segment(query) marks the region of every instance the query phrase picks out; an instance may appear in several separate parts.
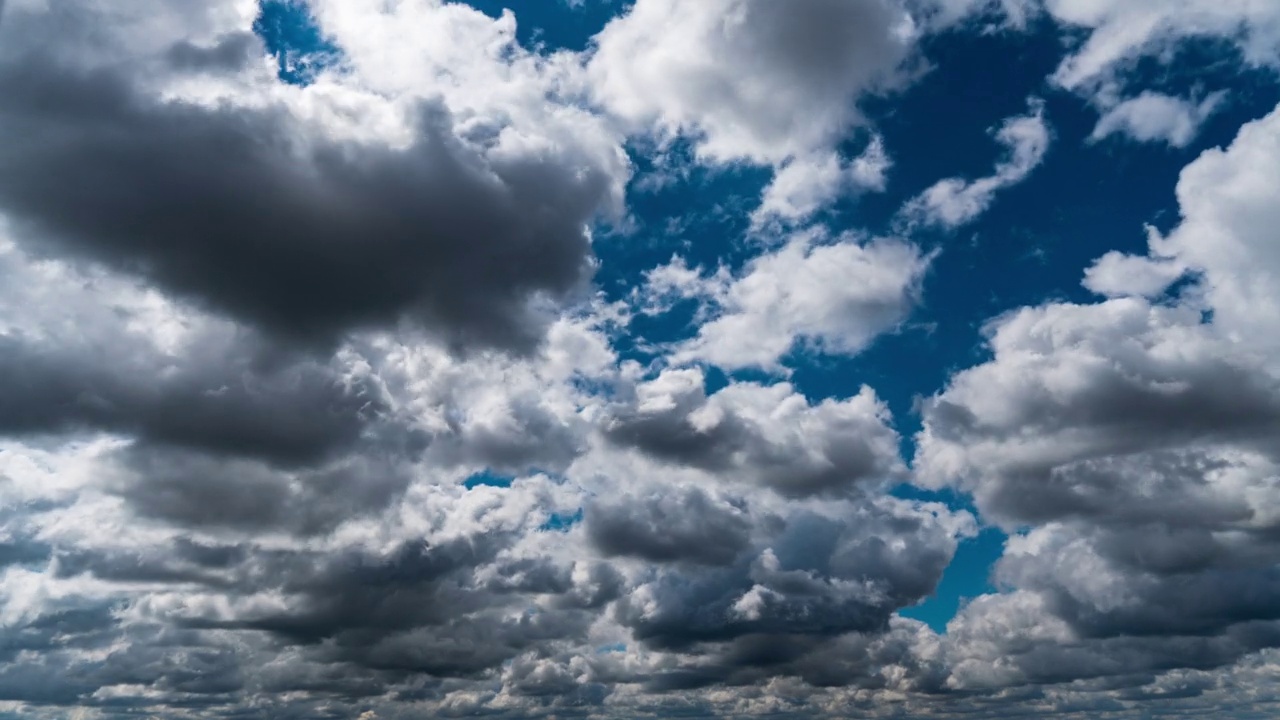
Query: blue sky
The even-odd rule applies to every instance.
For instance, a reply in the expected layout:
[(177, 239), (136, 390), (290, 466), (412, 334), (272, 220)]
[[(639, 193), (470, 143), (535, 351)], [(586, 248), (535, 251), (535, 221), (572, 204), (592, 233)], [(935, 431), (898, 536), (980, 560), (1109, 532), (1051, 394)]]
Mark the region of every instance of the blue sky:
[(11, 0), (0, 19), (0, 132), (29, 139), (0, 156), (0, 407), (0, 717), (688, 717), (1263, 718), (1280, 710), (1280, 445), (1280, 253), (1280, 9), (1236, 0), (1141, 4), (1118, 0), (473, 0), (148, 1), (142, 14), (71, 0), (62, 10)]

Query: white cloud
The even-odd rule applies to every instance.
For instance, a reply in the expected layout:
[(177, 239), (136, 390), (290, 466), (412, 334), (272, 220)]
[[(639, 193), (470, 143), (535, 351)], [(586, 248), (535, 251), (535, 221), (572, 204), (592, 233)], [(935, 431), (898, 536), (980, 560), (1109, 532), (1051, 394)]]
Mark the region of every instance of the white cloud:
[(1238, 47), (1246, 63), (1255, 66), (1280, 67), (1280, 6), (1268, 0), (1172, 0), (1168, 2), (1131, 2), (1127, 0), (1045, 0), (1045, 8), (1059, 22), (1088, 29), (1089, 36), (1083, 45), (1062, 62), (1052, 77), (1055, 82), (1070, 90), (1105, 90), (1110, 85), (1124, 83), (1123, 72), (1132, 61), (1145, 56), (1160, 56), (1181, 40), (1198, 37), (1228, 40)]
[(1228, 149), (1209, 149), (1183, 171), (1176, 190), (1183, 220), (1167, 237), (1152, 239), (1155, 256), (1169, 258), (1205, 275), (1201, 284), (1214, 314), (1214, 324), (1233, 340), (1273, 352), (1280, 349), (1273, 329), (1276, 316), (1280, 316), (1280, 243), (1276, 243), (1276, 228), (1280, 226), (1280, 140), (1280, 106), (1265, 117), (1244, 126)]
[(1175, 147), (1184, 147), (1194, 139), (1205, 120), (1218, 108), (1225, 96), (1224, 92), (1212, 93), (1198, 103), (1148, 91), (1106, 109), (1090, 136), (1090, 140), (1096, 141), (1119, 133), (1141, 142), (1163, 141)]
[(997, 192), (1021, 182), (1040, 164), (1048, 150), (1052, 134), (1044, 118), (1043, 101), (1034, 98), (1030, 101), (1031, 113), (1007, 119), (995, 133), (995, 138), (1007, 150), (1007, 157), (995, 165), (993, 175), (973, 180), (950, 178), (938, 182), (907, 203), (902, 210), (902, 216), (909, 223), (922, 223), (953, 229), (972, 221), (986, 210), (994, 200)]
[(873, 138), (864, 152), (852, 161), (846, 161), (834, 152), (790, 159), (779, 169), (765, 190), (761, 204), (752, 215), (753, 225), (758, 228), (771, 219), (795, 222), (806, 219), (835, 199), (845, 194), (884, 189), (887, 175), (892, 163), (884, 148), (883, 140), (877, 136)]
[(612, 21), (597, 38), (598, 48), (588, 67), (599, 98), (614, 112), (646, 129), (655, 123), (669, 133), (686, 133), (695, 139), (700, 156), (717, 161), (748, 160), (765, 164), (781, 164), (791, 158), (829, 149), (859, 118), (854, 104), (862, 93), (892, 84), (913, 43), (915, 32), (910, 15), (888, 0), (798, 0), (781, 4), (766, 0), (715, 0), (693, 3), (670, 0), (639, 0), (624, 17)]
[(1178, 263), (1165, 259), (1155, 259), (1145, 256), (1135, 256), (1112, 251), (1099, 258), (1087, 269), (1082, 284), (1092, 292), (1111, 297), (1134, 296), (1156, 298), (1185, 273), (1185, 268)]
[(799, 345), (833, 354), (855, 354), (882, 333), (893, 329), (905, 320), (917, 301), (920, 282), (931, 260), (913, 245), (894, 239), (863, 240), (849, 234), (829, 243), (815, 231), (796, 234), (783, 247), (752, 260), (738, 278), (720, 274), (692, 286), (692, 291), (710, 298), (713, 318), (701, 325), (696, 337), (677, 346), (671, 356), (672, 363), (704, 362), (730, 369), (753, 367), (780, 370), (780, 359)]
[(783, 4), (766, 0), (709, 0), (693, 3), (676, 0), (641, 0), (597, 35), (597, 49), (587, 66), (597, 99), (634, 132), (654, 133), (664, 140), (680, 137), (691, 139), (699, 159), (715, 163), (747, 162), (774, 167), (776, 174), (756, 214), (757, 219), (801, 220), (845, 193), (882, 189), (889, 162), (882, 143), (876, 138), (862, 157), (841, 158), (837, 143), (864, 122), (856, 105), (864, 95), (900, 85), (918, 33), (914, 20), (898, 0), (795, 0)]

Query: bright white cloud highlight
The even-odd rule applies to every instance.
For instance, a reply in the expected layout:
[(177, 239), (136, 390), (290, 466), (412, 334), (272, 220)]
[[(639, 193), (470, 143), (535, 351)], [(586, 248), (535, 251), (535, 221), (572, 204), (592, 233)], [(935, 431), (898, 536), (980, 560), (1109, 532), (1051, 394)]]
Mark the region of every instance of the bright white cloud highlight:
[(914, 245), (895, 239), (862, 239), (849, 234), (831, 241), (816, 232), (798, 233), (783, 246), (752, 261), (737, 278), (721, 273), (708, 277), (684, 278), (687, 296), (702, 297), (710, 304), (712, 318), (703, 324), (694, 338), (678, 346), (670, 357), (674, 363), (704, 362), (730, 369), (753, 367), (780, 371), (782, 358), (798, 346), (832, 354), (855, 354), (882, 333), (893, 329), (906, 319), (917, 300), (921, 281), (931, 259)]

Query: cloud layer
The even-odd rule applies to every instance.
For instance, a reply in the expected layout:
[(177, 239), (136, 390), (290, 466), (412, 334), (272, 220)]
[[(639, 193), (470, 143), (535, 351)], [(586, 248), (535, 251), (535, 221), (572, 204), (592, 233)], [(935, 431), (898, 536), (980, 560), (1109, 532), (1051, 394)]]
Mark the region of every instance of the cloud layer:
[[(1186, 148), (1228, 95), (1213, 87), (1183, 98), (1137, 87), (1131, 64), (1199, 36), (1228, 42), (1246, 66), (1275, 68), (1276, 13), (1255, 2), (1185, 2), (1139, 11), (1121, 3), (945, 0), (638, 1), (604, 22), (581, 51), (558, 49), (505, 14), (448, 2), (316, 0), (289, 5), (332, 49), (301, 78), (284, 72), (254, 29), (257, 2), (0, 1), (0, 134), (0, 242), (0, 717), (416, 718), (421, 717), (1141, 717), (1194, 713), (1259, 718), (1280, 704), (1280, 352), (1273, 329), (1280, 312), (1280, 109), (1244, 125), (1229, 145), (1190, 156), (1176, 183), (1177, 220), (1146, 231), (1147, 251), (1111, 250), (1083, 269), (1081, 297), (1010, 308), (986, 322), (982, 354), (947, 357), (941, 386), (866, 372), (857, 363), (915, 328), (933, 268), (957, 248), (924, 244), (923, 230), (976, 224), (1000, 192), (1053, 162), (1050, 100), (1031, 99), (1028, 114), (990, 121), (1003, 155), (986, 178), (931, 176), (914, 199), (893, 185), (892, 117), (866, 103), (892, 103), (927, 71), (932, 41), (1033, 31), (1078, 35), (1046, 87), (1087, 110), (1082, 147), (1114, 135)], [(636, 230), (646, 162), (678, 157), (713, 178), (763, 170), (732, 213), (734, 235), (672, 248)], [(989, 525), (1009, 534), (985, 590), (940, 625), (907, 618), (961, 568), (961, 549)], [(617, 294), (593, 280), (623, 250), (645, 255)], [(861, 205), (836, 205), (869, 190), (886, 193), (887, 219), (875, 230)]]

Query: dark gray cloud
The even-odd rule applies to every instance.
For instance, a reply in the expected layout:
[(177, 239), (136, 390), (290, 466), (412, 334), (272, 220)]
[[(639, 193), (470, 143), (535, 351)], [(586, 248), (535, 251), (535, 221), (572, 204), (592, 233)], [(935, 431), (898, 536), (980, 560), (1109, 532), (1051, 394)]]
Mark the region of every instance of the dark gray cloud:
[(488, 162), (456, 137), (446, 108), (424, 105), (416, 115), (413, 145), (405, 149), (329, 141), (292, 119), (284, 108), (234, 109), (156, 102), (111, 72), (86, 73), (61, 66), (55, 58), (32, 58), (0, 65), (0, 91), (7, 99), (0, 116), (2, 132), (26, 138), (0, 152), (0, 206), (16, 225), (17, 236), (35, 252), (84, 257), (145, 278), (172, 293), (255, 324), (276, 335), (308, 342), (330, 342), (347, 330), (407, 321), (458, 343), (527, 348), (537, 340), (544, 323), (530, 303), (540, 296), (559, 301), (582, 287), (590, 272), (590, 250), (584, 227), (606, 197), (611, 182), (600, 172), (537, 157)]
[[(262, 44), (245, 29), (224, 32), (226, 9), (156, 1), (153, 27), (145, 19), (75, 1), (56, 14), (26, 8), (6, 13), (0, 31), (1, 132), (25, 139), (0, 151), (0, 205), (17, 239), (33, 253), (77, 258), (145, 279), (171, 294), (262, 328), (275, 336), (324, 346), (355, 329), (406, 324), (465, 347), (486, 346), (527, 350), (539, 340), (549, 318), (542, 304), (564, 301), (584, 289), (593, 267), (586, 225), (615, 198), (614, 168), (579, 147), (523, 152), (499, 148), (498, 127), (463, 127), (442, 100), (421, 100), (408, 111), (407, 138), (393, 141), (345, 139), (315, 113), (307, 117), (289, 94), (267, 88), (253, 66), (266, 62)], [(165, 98), (165, 86), (194, 71), (250, 82), (249, 102)]]
[[(722, 568), (667, 567), (615, 607), (619, 622), (631, 628), (635, 637), (660, 648), (688, 648), (691, 644), (729, 642), (752, 636), (773, 636), (785, 645), (785, 638), (822, 638), (849, 632), (874, 632), (885, 628), (893, 610), (912, 604), (932, 591), (954, 552), (954, 538), (932, 519), (905, 512), (849, 507), (840, 519), (801, 511), (789, 517), (758, 517), (753, 524), (763, 536), (741, 551), (733, 564)], [(682, 554), (670, 553), (670, 560), (720, 561), (720, 557), (699, 557), (711, 551), (686, 548)]]
[(355, 455), (314, 468), (283, 472), (255, 460), (231, 459), (140, 444), (121, 453), (120, 477), (107, 485), (110, 490), (127, 501), (136, 515), (185, 527), (211, 529), (222, 528), (249, 531), (279, 530), (304, 534), (328, 532), (347, 520), (385, 509), (398, 499), (410, 482), (411, 469), (401, 464)]
[(614, 556), (632, 556), (656, 562), (681, 560), (712, 565), (721, 565), (733, 561), (747, 546), (752, 523), (745, 509), (709, 497), (700, 490), (690, 489), (682, 492), (665, 491), (658, 495), (640, 498), (625, 496), (591, 504), (585, 513), (586, 532), (592, 544), (604, 554)]
[(280, 355), (248, 339), (209, 337), (179, 356), (167, 355), (121, 334), (111, 346), (97, 347), (87, 342), (42, 345), (33, 339), (10, 336), (0, 338), (0, 432), (9, 435), (57, 434), (80, 430), (100, 430), (136, 436), (155, 443), (200, 448), (226, 454), (261, 457), (287, 464), (315, 462), (356, 442), (369, 424), (385, 411), (384, 400), (367, 379), (346, 383), (337, 366), (290, 354)]

